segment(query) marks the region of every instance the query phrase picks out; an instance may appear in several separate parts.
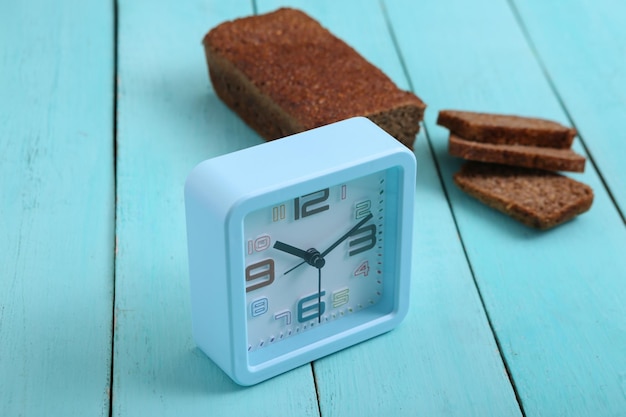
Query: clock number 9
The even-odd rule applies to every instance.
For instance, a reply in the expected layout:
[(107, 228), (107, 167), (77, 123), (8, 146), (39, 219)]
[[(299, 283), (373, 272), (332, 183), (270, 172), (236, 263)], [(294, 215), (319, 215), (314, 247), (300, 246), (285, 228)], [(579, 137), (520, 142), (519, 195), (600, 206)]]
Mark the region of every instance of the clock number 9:
[[(317, 207), (310, 207), (322, 203), (329, 198), (329, 189), (325, 187), (325, 189), (299, 197), (294, 199), (294, 220), (299, 220), (302, 216), (302, 218), (325, 211), (329, 209), (329, 204)], [(303, 199), (321, 193), (321, 195), (317, 197), (300, 204), (301, 203), (300, 199), (303, 198)]]
[(245, 270), (245, 275), (246, 283), (253, 282), (252, 285), (246, 286), (246, 293), (269, 285), (275, 280), (275, 274), (274, 261), (270, 258), (247, 266)]

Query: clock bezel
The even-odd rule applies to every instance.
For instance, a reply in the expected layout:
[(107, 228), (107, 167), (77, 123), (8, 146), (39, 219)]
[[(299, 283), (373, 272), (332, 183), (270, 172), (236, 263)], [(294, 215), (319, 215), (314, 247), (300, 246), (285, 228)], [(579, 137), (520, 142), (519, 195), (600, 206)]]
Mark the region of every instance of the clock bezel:
[[(409, 280), (399, 278), (410, 273), (402, 257), (411, 256), (400, 249), (410, 246), (410, 234), (402, 228), (411, 223), (405, 217), (412, 217), (412, 200), (403, 197), (412, 194), (407, 187), (414, 187), (414, 181), (407, 181), (412, 160), (402, 153), (385, 156), (328, 172), (314, 172), (294, 182), (287, 180), (240, 199), (232, 208), (227, 217), (226, 232), (230, 237), (226, 259), (230, 259), (228, 284), (232, 302), (230, 308), (233, 332), (232, 346), (236, 357), (234, 372), (242, 382), (252, 377), (252, 381), (259, 381), (312, 361), (390, 330), (402, 320), (408, 311)], [(285, 196), (299, 196), (315, 190), (342, 183), (381, 171), (386, 171), (390, 177), (388, 181), (388, 193), (385, 204), (394, 205), (394, 209), (386, 209), (386, 221), (385, 240), (386, 244), (384, 265), (386, 265), (383, 298), (379, 303), (362, 311), (307, 331), (256, 351), (248, 352), (247, 312), (244, 273), (246, 242), (244, 235), (244, 221), (247, 214), (285, 200)], [(393, 195), (397, 195), (397, 205)], [(395, 253), (392, 259), (387, 258)]]
[[(252, 385), (334, 352), (390, 330), (402, 320), (408, 310), (413, 214), (416, 168), (415, 154), (366, 118), (357, 117), (203, 161), (192, 170), (185, 184), (185, 196), (193, 338), (202, 351), (239, 385)], [(395, 304), (389, 315), (382, 315), (348, 330), (319, 340), (290, 352), (280, 348), (280, 354), (250, 363), (247, 347), (246, 297), (244, 278), (244, 219), (248, 213), (299, 193), (316, 189), (398, 166), (401, 184), (398, 188), (397, 249), (397, 282)], [(314, 330), (333, 329), (331, 322)]]

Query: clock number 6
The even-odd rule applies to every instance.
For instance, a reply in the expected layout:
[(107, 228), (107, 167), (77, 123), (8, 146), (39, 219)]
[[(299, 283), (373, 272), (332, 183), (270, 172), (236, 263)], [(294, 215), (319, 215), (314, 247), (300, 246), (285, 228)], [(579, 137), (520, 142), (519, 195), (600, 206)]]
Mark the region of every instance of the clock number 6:
[[(296, 198), (294, 200), (294, 220), (299, 220), (302, 216), (302, 218), (325, 211), (329, 209), (329, 204), (317, 207), (311, 207), (324, 202), (329, 198), (329, 189), (325, 187), (325, 189)], [(304, 202), (301, 205), (301, 198), (304, 199), (318, 194), (322, 194), (314, 198)]]
[[(246, 293), (269, 285), (274, 281), (275, 275), (274, 261), (270, 258), (250, 265), (245, 269), (246, 287)], [(251, 285), (247, 284), (251, 283)]]
[(320, 300), (325, 295), (325, 291), (321, 291), (320, 293), (315, 293), (300, 299), (297, 304), (298, 322), (303, 323), (320, 317), (324, 314), (325, 310), (325, 302)]

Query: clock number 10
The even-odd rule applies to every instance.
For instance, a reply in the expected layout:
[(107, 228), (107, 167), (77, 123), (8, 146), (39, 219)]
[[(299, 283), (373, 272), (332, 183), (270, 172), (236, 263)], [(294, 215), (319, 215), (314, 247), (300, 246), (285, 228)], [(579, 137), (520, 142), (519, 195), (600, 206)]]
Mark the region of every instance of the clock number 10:
[(294, 221), (306, 217), (328, 210), (329, 204), (321, 205), (320, 204), (325, 202), (329, 197), (330, 192), (328, 188), (301, 196), (294, 199)]

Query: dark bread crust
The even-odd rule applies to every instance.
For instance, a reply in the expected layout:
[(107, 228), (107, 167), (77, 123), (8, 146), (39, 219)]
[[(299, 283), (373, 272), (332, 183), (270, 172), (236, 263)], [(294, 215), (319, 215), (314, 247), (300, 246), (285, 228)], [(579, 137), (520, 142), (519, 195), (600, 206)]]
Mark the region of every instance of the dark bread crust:
[(559, 148), (570, 148), (577, 131), (552, 121), (543, 119), (509, 115), (483, 113), (449, 110), (441, 110), (438, 115), (437, 124), (446, 127), (452, 132), (465, 139), (480, 142), (498, 144), (520, 145)]
[(540, 229), (547, 229), (563, 223), (588, 210), (593, 202), (593, 191), (589, 186), (553, 172), (477, 162), (467, 162), (454, 177), (454, 181), (460, 189), (487, 205), (500, 211), (529, 226)]
[(548, 170), (561, 171), (584, 172), (586, 158), (570, 149), (562, 149), (533, 146), (492, 144), (465, 140), (452, 133), (449, 138), (449, 154), (470, 160)]
[(211, 80), (216, 94), (267, 141), (356, 116), (366, 116), (408, 147), (412, 147), (426, 105), (413, 93), (401, 90), (381, 71), (367, 61), (354, 50), (304, 13), (293, 9), (281, 9), (268, 14), (243, 18), (220, 24), (209, 32), (203, 40)]

